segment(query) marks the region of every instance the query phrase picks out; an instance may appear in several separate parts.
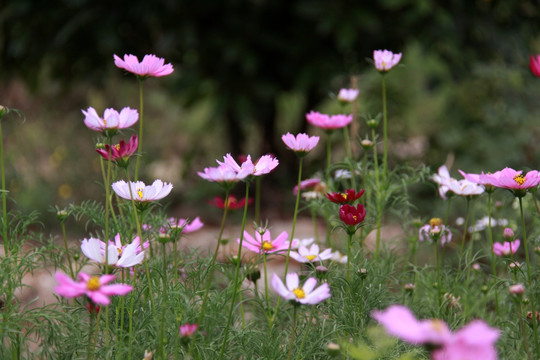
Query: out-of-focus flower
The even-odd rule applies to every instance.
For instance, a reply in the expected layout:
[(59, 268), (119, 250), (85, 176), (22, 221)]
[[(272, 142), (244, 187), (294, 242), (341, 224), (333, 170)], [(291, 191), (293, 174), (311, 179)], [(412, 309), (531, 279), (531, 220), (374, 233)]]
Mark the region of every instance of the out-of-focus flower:
[(358, 96), (360, 90), (356, 89), (352, 89), (341, 88), (339, 92), (337, 97), (340, 102), (346, 103), (350, 103), (355, 101)]
[(448, 293), (448, 292), (443, 294), (443, 302), (448, 308), (452, 309), (456, 309), (461, 311), (462, 309), (460, 302), (461, 296), (455, 297), (452, 293)]
[(139, 115), (137, 110), (126, 107), (119, 112), (111, 108), (107, 108), (104, 112), (103, 118), (99, 116), (93, 107), (89, 107), (86, 111), (82, 109), (82, 112), (85, 116), (84, 122), (87, 127), (95, 131), (104, 132), (106, 135), (111, 136), (118, 130), (130, 127), (138, 121)]
[(492, 174), (486, 174), (483, 172), (479, 174), (470, 173), (466, 173), (462, 170), (458, 170), (463, 177), (467, 180), (474, 183), (481, 185), (485, 187), (486, 192), (493, 192), (495, 189), (490, 178), (494, 175)]
[[(215, 196), (213, 200), (208, 200), (207, 202), (211, 205), (221, 209), (225, 209), (226, 206), (229, 210), (234, 210), (242, 208), (244, 208), (246, 202), (246, 198), (244, 197), (239, 200), (233, 195), (229, 195), (227, 202), (226, 202), (220, 197), (216, 197)], [(248, 201), (248, 205), (249, 205), (253, 202), (253, 198), (249, 198)]]
[(198, 328), (198, 324), (184, 324), (179, 327), (179, 333), (181, 337), (190, 337), (194, 335)]
[[(315, 189), (322, 183), (320, 179), (318, 178), (310, 178), (312, 179), (307, 179), (300, 182), (300, 190), (304, 190)], [(296, 185), (293, 189), (293, 194), (297, 196), (298, 190), (298, 185)], [(325, 183), (324, 186), (326, 187)]]
[(136, 55), (125, 54), (123, 59), (115, 54), (114, 57), (114, 62), (117, 67), (125, 70), (141, 77), (162, 77), (171, 74), (174, 70), (173, 66), (169, 63), (165, 64), (163, 59), (151, 54), (145, 55), (140, 63)]
[(318, 112), (312, 111), (306, 115), (306, 119), (310, 124), (325, 130), (332, 130), (344, 127), (348, 125), (352, 122), (353, 118), (352, 114), (348, 115), (341, 114), (335, 115), (329, 115), (320, 113)]
[[(315, 239), (313, 238), (298, 239), (294, 238), (291, 247), (291, 249), (297, 249), (302, 246), (305, 247), (306, 247), (314, 243)], [(289, 246), (289, 241), (287, 241), (286, 243), (287, 249)]]
[(520, 244), (520, 241), (521, 240), (517, 239), (511, 242), (505, 242), (502, 244), (497, 242), (493, 244), (493, 251), (496, 255), (501, 256), (508, 256), (512, 254), (515, 254), (519, 248)]
[(232, 170), (237, 172), (239, 178), (244, 178), (250, 175), (258, 176), (270, 173), (274, 169), (278, 166), (279, 162), (276, 158), (270, 155), (262, 155), (254, 164), (249, 154), (245, 160), (239, 165), (229, 153), (224, 158), (224, 162), (217, 161), (220, 166), (229, 166)]
[(516, 285), (512, 285), (509, 287), (509, 291), (511, 294), (518, 295), (522, 295), (525, 291), (525, 289), (523, 285), (521, 284), (514, 284)]
[(126, 183), (123, 179), (112, 184), (112, 187), (116, 194), (122, 198), (129, 200), (132, 199), (137, 202), (148, 202), (162, 199), (172, 191), (173, 185), (162, 181), (158, 179), (154, 181), (152, 185), (147, 185), (141, 181)]
[(109, 296), (118, 295), (125, 295), (133, 290), (132, 286), (124, 284), (118, 284), (106, 285), (110, 282), (115, 279), (115, 275), (92, 276), (82, 272), (78, 274), (78, 283), (65, 274), (57, 271), (55, 278), (58, 284), (54, 289), (58, 295), (69, 298), (73, 298), (85, 295), (95, 304), (106, 305), (110, 304)]
[[(471, 233), (482, 231), (487, 228), (488, 228), (489, 224), (489, 216), (484, 216), (484, 217), (476, 221), (476, 223), (468, 228), (468, 232)], [(508, 220), (503, 218), (499, 219), (496, 219), (492, 217), (491, 220), (491, 227), (500, 226), (507, 226), (508, 224)]]
[(540, 55), (530, 55), (529, 67), (532, 72), (536, 77), (540, 77)]
[(183, 234), (191, 233), (200, 229), (205, 225), (198, 216), (191, 221), (187, 219), (181, 218), (179, 219), (175, 218), (171, 218), (168, 220), (170, 229), (176, 229), (181, 229)]
[[(109, 144), (105, 144), (103, 149), (95, 149), (104, 159), (112, 161), (121, 167), (127, 167), (129, 162), (129, 158), (137, 151), (138, 143), (138, 137), (135, 135), (133, 135), (127, 144), (124, 140), (120, 140), (119, 144), (109, 146)], [(109, 151), (110, 153), (110, 159), (109, 156)]]
[(203, 172), (196, 173), (202, 178), (206, 180), (211, 182), (215, 182), (225, 187), (230, 187), (236, 183), (246, 178), (250, 174), (246, 173), (240, 174), (232, 169), (226, 165), (221, 165), (217, 167), (210, 167), (204, 168)]
[(318, 244), (313, 244), (308, 248), (304, 246), (300, 246), (297, 251), (290, 251), (290, 257), (301, 263), (310, 263), (318, 261), (323, 261), (329, 259), (333, 256), (332, 253), (332, 249), (326, 249), (321, 252)]
[[(255, 231), (255, 239), (246, 231), (244, 231), (244, 239), (241, 245), (251, 251), (255, 252), (259, 254), (266, 254), (277, 253), (282, 252), (288, 250), (288, 242), (287, 240), (288, 236), (287, 232), (284, 231), (278, 235), (275, 239), (272, 240), (270, 230), (266, 229), (262, 235), (259, 231)], [(237, 242), (240, 243), (240, 239), (237, 239)]]
[(351, 226), (355, 226), (359, 224), (364, 221), (366, 214), (365, 207), (361, 204), (359, 204), (355, 207), (351, 205), (345, 204), (340, 207), (339, 212), (339, 217), (342, 222), (346, 225)]
[(97, 238), (83, 239), (81, 245), (81, 249), (84, 255), (93, 260), (101, 264), (105, 264), (120, 267), (131, 267), (140, 264), (144, 259), (144, 251), (136, 252), (140, 247), (140, 241), (136, 238), (137, 240), (126, 246), (122, 246), (118, 235), (117, 243), (106, 245), (104, 242)]
[(336, 250), (336, 251), (332, 253), (332, 258), (331, 256), (330, 260), (343, 264), (346, 264), (348, 260), (348, 256), (341, 253), (340, 251)]
[(452, 179), (450, 176), (448, 169), (445, 165), (443, 165), (438, 168), (438, 173), (432, 176), (432, 180), (439, 185), (439, 192), (440, 196), (444, 199), (446, 199), (446, 193), (448, 189), (447, 183)]
[(376, 69), (380, 72), (387, 72), (397, 65), (401, 59), (403, 53), (398, 53), (394, 54), (394, 53), (388, 50), (374, 50), (373, 54), (373, 58), (375, 65)]
[(510, 241), (514, 239), (515, 237), (514, 231), (510, 228), (506, 227), (503, 232), (503, 236), (506, 240)]
[(335, 203), (342, 204), (350, 204), (357, 200), (358, 199), (363, 195), (365, 191), (361, 190), (357, 192), (353, 189), (348, 189), (343, 193), (328, 193), (324, 195), (331, 201)]
[(439, 241), (442, 247), (445, 244), (450, 242), (452, 238), (452, 234), (450, 230), (443, 224), (441, 218), (432, 218), (429, 223), (420, 228), (419, 233), (419, 240), (424, 241), (428, 239), (436, 243)]
[(314, 148), (318, 143), (320, 138), (317, 136), (313, 136), (311, 137), (304, 133), (300, 133), (295, 136), (290, 133), (288, 133), (282, 136), (282, 140), (289, 148), (297, 153), (297, 155), (302, 156), (306, 154)]
[(468, 196), (479, 195), (483, 193), (485, 189), (483, 185), (479, 185), (478, 183), (470, 181), (466, 179), (461, 180), (457, 180), (451, 177), (447, 168), (445, 165), (438, 168), (438, 173), (432, 176), (432, 180), (438, 184), (439, 184), (439, 193), (442, 198), (446, 199), (448, 193), (453, 194), (460, 196)]
[(300, 286), (298, 273), (290, 273), (286, 275), (286, 286), (279, 277), (274, 273), (271, 280), (272, 288), (282, 297), (287, 300), (302, 304), (310, 304), (312, 305), (317, 304), (331, 297), (329, 286), (326, 282), (317, 288), (315, 288), (317, 281), (315, 278), (310, 278), (306, 280), (303, 286)]

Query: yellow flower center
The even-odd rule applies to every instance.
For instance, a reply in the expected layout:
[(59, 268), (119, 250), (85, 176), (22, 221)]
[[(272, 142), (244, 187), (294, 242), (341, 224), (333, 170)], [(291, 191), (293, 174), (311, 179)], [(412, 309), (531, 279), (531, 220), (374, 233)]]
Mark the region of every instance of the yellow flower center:
[(121, 150), (120, 149), (120, 145), (118, 144), (117, 144), (115, 145), (114, 146), (117, 151)]
[(310, 261), (312, 261), (318, 256), (316, 255), (308, 255), (304, 257), (306, 258)]
[(436, 319), (435, 319), (431, 321), (431, 327), (435, 332), (440, 333), (440, 334), (444, 332), (445, 329), (444, 322), (440, 320)]
[(430, 219), (429, 223), (431, 227), (437, 227), (442, 225), (443, 224), (442, 219), (438, 218), (433, 218), (431, 219)]
[(122, 252), (122, 248), (118, 247), (117, 246), (118, 255), (121, 256)]
[(263, 240), (262, 247), (265, 251), (269, 251), (269, 250), (273, 249), (274, 246), (269, 242), (268, 241), (264, 241)]
[(342, 196), (344, 200), (347, 200), (347, 194), (345, 193), (341, 193), (341, 197)]
[(386, 62), (382, 61), (382, 68), (385, 69), (386, 67)]
[(139, 188), (138, 190), (137, 188), (137, 193), (141, 200), (143, 197), (143, 192), (141, 188)]
[(513, 177), (515, 178), (513, 178), (516, 183), (521, 186), (525, 181), (525, 177), (523, 175), (519, 174), (515, 176)]
[(301, 288), (297, 288), (292, 291), (298, 299), (302, 299), (305, 298), (305, 293), (303, 289)]
[(358, 221), (358, 217), (355, 215), (351, 216), (353, 217), (354, 221)]
[(107, 123), (106, 119), (103, 119), (103, 127), (106, 128), (107, 127)]
[(99, 277), (95, 276), (93, 276), (88, 280), (87, 285), (87, 289), (91, 291), (94, 291), (99, 289), (101, 285), (100, 282)]

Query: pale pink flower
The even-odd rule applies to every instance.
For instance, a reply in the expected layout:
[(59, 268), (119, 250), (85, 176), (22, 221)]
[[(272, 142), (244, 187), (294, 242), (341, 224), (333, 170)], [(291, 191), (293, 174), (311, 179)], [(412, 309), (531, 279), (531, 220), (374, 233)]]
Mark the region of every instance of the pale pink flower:
[(401, 53), (394, 54), (394, 53), (388, 50), (374, 50), (373, 54), (373, 58), (375, 65), (376, 69), (380, 72), (386, 72), (390, 70), (400, 62), (402, 55)]
[(162, 181), (158, 179), (154, 181), (152, 185), (147, 185), (141, 181), (126, 183), (123, 179), (112, 184), (113, 189), (117, 195), (125, 199), (130, 200), (132, 199), (137, 202), (148, 202), (162, 199), (172, 191), (173, 185)]
[(273, 156), (268, 154), (260, 157), (254, 164), (255, 165), (255, 169), (253, 175), (257, 176), (269, 173), (279, 165), (279, 161)]
[(140, 248), (140, 242), (137, 237), (135, 241), (126, 246), (121, 245), (119, 235), (116, 243), (109, 243), (106, 250), (105, 248), (106, 244), (98, 238), (83, 239), (81, 245), (81, 249), (84, 255), (90, 259), (102, 264), (106, 264), (119, 267), (131, 267), (140, 264), (144, 259), (144, 251), (137, 252), (138, 248)]
[(495, 174), (486, 174), (483, 172), (479, 174), (470, 173), (466, 173), (462, 170), (458, 170), (463, 177), (467, 180), (474, 183), (488, 187), (491, 186), (493, 180), (492, 179)]
[(164, 65), (164, 59), (150, 54), (144, 56), (143, 60), (140, 63), (136, 55), (125, 54), (123, 59), (116, 55), (114, 55), (114, 62), (117, 67), (142, 77), (149, 77), (147, 76), (158, 77), (165, 76), (170, 74), (174, 71), (173, 66), (169, 63)]
[(198, 324), (182, 324), (179, 329), (179, 333), (181, 337), (190, 337), (196, 332), (198, 328)]
[(303, 286), (300, 286), (298, 273), (290, 273), (286, 275), (286, 286), (282, 281), (277, 274), (274, 273), (271, 280), (272, 287), (279, 295), (285, 299), (297, 302), (301, 304), (310, 304), (312, 305), (317, 304), (331, 297), (329, 286), (326, 282), (315, 289), (318, 281), (314, 278), (310, 278), (306, 280)]
[(518, 295), (522, 295), (525, 291), (523, 284), (517, 283), (519, 284), (512, 285), (509, 287), (509, 291), (511, 294)]
[(344, 102), (354, 102), (359, 94), (359, 90), (351, 88), (351, 89), (342, 88), (339, 92), (337, 97), (339, 101)]
[(57, 271), (55, 278), (58, 284), (54, 289), (58, 295), (69, 298), (73, 298), (85, 295), (95, 304), (106, 305), (110, 304), (109, 296), (118, 295), (125, 295), (133, 290), (132, 286), (124, 284), (118, 284), (106, 285), (110, 282), (115, 279), (115, 275), (92, 276), (82, 272), (78, 274), (78, 283), (65, 274)]
[(264, 155), (260, 157), (254, 164), (249, 154), (246, 159), (239, 165), (229, 153), (224, 158), (224, 162), (217, 161), (220, 166), (229, 166), (232, 170), (236, 172), (240, 178), (244, 178), (250, 175), (258, 176), (270, 173), (274, 168), (278, 166), (279, 162), (276, 158), (270, 155)]
[(520, 241), (521, 240), (517, 239), (511, 242), (505, 242), (502, 244), (497, 242), (493, 244), (493, 251), (496, 255), (501, 256), (508, 256), (512, 254), (515, 254), (519, 248), (520, 244)]
[[(318, 178), (313, 178), (305, 180), (304, 180), (300, 182), (300, 190), (312, 189), (316, 188), (320, 183), (321, 185), (321, 180)], [(297, 196), (298, 190), (298, 185), (296, 185), (293, 189), (293, 194)]]
[(438, 184), (439, 186), (439, 193), (441, 197), (441, 198), (446, 199), (446, 194), (448, 190), (448, 183), (452, 180), (456, 180), (452, 178), (451, 179), (448, 169), (445, 165), (443, 165), (438, 168), (438, 173), (432, 176), (432, 180)]
[(336, 251), (332, 253), (332, 257), (330, 258), (331, 260), (342, 264), (346, 264), (348, 261), (348, 256), (344, 254), (343, 254), (338, 250), (336, 250)]
[(309, 123), (317, 127), (327, 130), (331, 130), (345, 127), (352, 122), (353, 118), (352, 114), (348, 115), (339, 114), (337, 115), (330, 115), (324, 114), (317, 112), (311, 111), (310, 113), (306, 114), (306, 118)]
[(171, 228), (175, 228), (182, 229), (182, 233), (185, 234), (190, 233), (196, 231), (200, 229), (204, 226), (204, 223), (199, 219), (201, 218), (197, 217), (190, 221), (188, 219), (180, 218), (181, 219), (171, 218), (169, 220), (169, 225)]
[(137, 110), (126, 107), (119, 112), (111, 108), (107, 108), (104, 112), (103, 118), (99, 116), (93, 107), (89, 107), (86, 112), (84, 109), (82, 112), (85, 116), (84, 122), (87, 127), (93, 130), (101, 132), (122, 129), (130, 127), (138, 121), (139, 115)]
[(311, 137), (304, 133), (297, 134), (296, 138), (292, 133), (288, 133), (282, 136), (282, 141), (291, 149), (296, 152), (300, 155), (302, 155), (310, 151), (317, 145), (319, 141), (319, 137), (315, 136)]
[[(277, 253), (282, 252), (288, 250), (288, 240), (287, 242), (288, 235), (286, 231), (281, 232), (276, 238), (272, 240), (270, 230), (267, 230), (261, 235), (259, 231), (255, 231), (255, 239), (246, 231), (244, 231), (244, 238), (242, 244), (242, 246), (250, 250), (259, 254), (263, 254)], [(237, 239), (237, 242), (240, 243), (240, 239)]]
[[(292, 242), (291, 249), (297, 249), (301, 246), (307, 247), (313, 243), (314, 243), (315, 239), (313, 238), (298, 239), (294, 238)], [(289, 241), (287, 241), (286, 243), (287, 249), (289, 246)]]
[(216, 182), (223, 185), (231, 185), (244, 179), (249, 176), (248, 172), (239, 173), (234, 170), (228, 165), (221, 165), (217, 167), (210, 167), (204, 168), (203, 172), (196, 173), (202, 178), (208, 181), (212, 182)]
[(332, 249), (328, 248), (321, 252), (318, 244), (312, 244), (310, 248), (304, 246), (300, 246), (297, 251), (291, 251), (289, 256), (299, 262), (304, 263), (319, 261), (323, 261), (332, 258), (333, 254), (332, 253)]
[(451, 192), (459, 196), (471, 196), (483, 194), (485, 190), (484, 186), (478, 184), (465, 179), (461, 180), (450, 179), (446, 184), (446, 190)]

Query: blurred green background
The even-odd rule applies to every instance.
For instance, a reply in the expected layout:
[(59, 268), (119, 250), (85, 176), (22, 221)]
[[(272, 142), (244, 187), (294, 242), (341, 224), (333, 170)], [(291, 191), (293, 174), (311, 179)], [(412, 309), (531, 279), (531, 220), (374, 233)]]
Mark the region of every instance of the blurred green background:
[[(114, 66), (113, 55), (153, 53), (174, 65), (176, 71), (169, 77), (150, 79), (145, 82), (145, 152), (142, 163), (143, 181), (158, 178), (173, 182), (175, 188), (169, 204), (187, 217), (209, 209), (204, 200), (220, 193), (218, 187), (200, 180), (195, 173), (227, 153), (275, 154), (282, 161), (278, 171), (263, 180), (268, 188), (263, 197), (275, 200), (278, 193), (289, 202), (296, 171), (294, 154), (284, 148), (279, 137), (285, 132), (323, 133), (306, 125), (304, 114), (310, 110), (337, 112), (341, 110), (329, 95), (354, 83), (360, 90), (358, 113), (375, 115), (381, 111), (380, 76), (369, 62), (374, 48), (403, 52), (401, 66), (388, 74), (388, 84), (391, 164), (427, 164), (434, 170), (445, 162), (453, 165), (451, 174), (458, 178), (457, 168), (470, 172), (493, 171), (504, 167), (539, 168), (540, 79), (534, 77), (528, 69), (529, 54), (540, 53), (540, 2), (529, 0), (452, 0), (447, 1), (411, 0), (349, 1), (306, 0), (138, 1), (67, 0), (63, 1), (7, 0), (0, 7), (0, 105), (19, 109), (25, 117), (7, 116), (3, 124), (11, 205), (26, 211), (38, 210), (54, 220), (49, 206), (102, 198), (99, 158), (93, 149), (99, 135), (84, 127), (82, 111), (92, 105), (100, 114), (106, 108), (138, 107), (138, 90), (135, 78)], [(324, 161), (322, 146), (309, 160), (307, 174), (316, 170)], [(433, 186), (419, 192), (424, 198), (437, 198)], [(368, 129), (360, 119), (356, 137), (364, 138)]]

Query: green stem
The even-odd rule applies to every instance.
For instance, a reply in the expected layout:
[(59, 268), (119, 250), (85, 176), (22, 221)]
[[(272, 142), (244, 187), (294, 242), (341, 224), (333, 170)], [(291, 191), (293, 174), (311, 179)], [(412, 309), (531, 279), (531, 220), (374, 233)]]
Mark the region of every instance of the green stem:
[(326, 153), (327, 157), (326, 166), (326, 179), (327, 185), (330, 189), (330, 176), (331, 156), (331, 137), (332, 131), (328, 129), (327, 134)]
[(313, 321), (313, 317), (315, 308), (315, 306), (312, 306), (311, 308), (309, 320), (307, 325), (307, 329), (305, 330), (304, 334), (296, 360), (297, 358), (297, 360), (301, 359), (301, 355), (306, 339)]
[(351, 253), (351, 249), (352, 239), (353, 233), (348, 232), (348, 237), (347, 256), (348, 256), (347, 261), (347, 266), (346, 279), (348, 283), (350, 280), (350, 265)]
[(240, 240), (238, 246), (237, 259), (236, 264), (235, 275), (233, 285), (234, 286), (232, 299), (231, 304), (229, 311), (227, 323), (225, 330), (224, 338), (220, 352), (219, 359), (222, 359), (226, 348), (229, 330), (230, 326), (237, 293), (239, 289), (238, 288), (241, 283), (239, 280), (240, 267), (241, 261), (241, 254), (244, 236), (245, 225), (246, 221), (247, 213), (249, 190), (249, 182), (246, 182), (246, 192), (245, 197), (246, 201), (244, 207), (244, 211), (241, 228)]
[[(490, 242), (490, 251), (491, 255), (492, 271), (495, 282), (497, 277), (496, 268), (496, 259), (494, 251), (493, 253), (493, 249), (494, 241), (493, 243), (492, 224), (492, 192), (488, 192), (488, 234)], [(495, 307), (497, 316), (499, 316), (499, 307), (498, 294), (498, 290), (495, 286), (494, 290), (495, 294)]]
[[(132, 344), (133, 340), (132, 334), (133, 336), (133, 317), (135, 293), (133, 290), (131, 293), (130, 303), (129, 318), (129, 332), (128, 336), (129, 340), (129, 344), (128, 349), (129, 349), (127, 359), (132, 359), (131, 352), (133, 348)], [(133, 269), (132, 287), (135, 289), (137, 274), (137, 266), (134, 266)], [(141, 241), (141, 245), (142, 247), (142, 243)]]
[[(466, 239), (468, 228), (468, 224), (470, 209), (470, 197), (466, 197), (466, 213), (465, 217), (463, 234), (462, 239), (461, 246), (460, 244), (459, 261), (458, 270), (461, 270), (462, 259), (464, 251)], [(456, 276), (456, 280), (457, 282), (457, 278)]]
[(270, 310), (270, 305), (269, 296), (268, 285), (267, 266), (267, 264), (266, 253), (263, 253), (264, 274), (265, 280), (265, 290), (266, 308), (268, 313)]
[(441, 293), (442, 286), (440, 272), (440, 255), (441, 257), (440, 244), (437, 242), (434, 243), (436, 250), (436, 265), (437, 287), (437, 296), (438, 308), (439, 316), (442, 316), (441, 311), (442, 298)]
[(165, 306), (167, 298), (168, 292), (167, 267), (166, 251), (166, 247), (165, 243), (162, 243), (162, 248), (163, 274), (162, 278), (163, 282), (163, 294), (161, 294), (162, 302), (162, 308), (160, 324), (160, 331), (158, 340), (159, 344), (157, 345), (160, 350), (161, 356), (164, 360), (167, 358), (166, 354), (164, 338), (165, 318), (166, 306)]
[(8, 230), (7, 207), (7, 193), (5, 175), (4, 154), (3, 143), (2, 120), (3, 116), (0, 116), (0, 162), (1, 180), (2, 192), (1, 190), (2, 198), (2, 222), (3, 220), (2, 229), (2, 234), (4, 242), (4, 249), (6, 258), (10, 256), (11, 245), (8, 236)]
[(388, 169), (387, 162), (388, 148), (387, 125), (387, 110), (386, 87), (385, 76), (382, 72), (382, 90), (383, 112), (383, 141), (384, 145), (383, 160), (383, 179), (386, 180), (387, 176), (387, 167)]
[(74, 278), (75, 278), (73, 267), (71, 259), (69, 252), (69, 248), (67, 242), (66, 232), (65, 225), (64, 221), (61, 221), (62, 234), (63, 238), (64, 245), (66, 250), (66, 254), (71, 277)]
[(351, 173), (351, 184), (353, 189), (357, 190), (356, 187), (356, 175), (354, 170), (351, 146), (350, 141), (350, 137), (349, 133), (348, 126), (343, 127), (343, 133), (345, 141), (345, 145), (348, 159), (349, 169)]
[[(526, 258), (527, 271), (527, 275), (528, 285), (529, 291), (533, 291), (534, 287), (532, 278), (532, 274), (530, 266), (529, 254), (526, 233), (524, 213), (523, 210), (522, 197), (519, 197), (520, 212), (522, 224), (523, 238), (523, 242)], [(538, 337), (538, 326), (536, 316), (536, 305), (535, 296), (531, 296), (530, 299), (531, 309), (532, 315), (533, 335), (536, 353), (536, 357), (540, 359), (540, 343)]]
[[(139, 79), (139, 125), (138, 148), (138, 153), (142, 155), (143, 130), (143, 112), (144, 108), (143, 97), (143, 80)], [(139, 180), (138, 179), (139, 168), (140, 160), (141, 156), (137, 156), (136, 166), (135, 173), (135, 181)]]
[(381, 193), (380, 178), (378, 162), (377, 153), (377, 149), (375, 135), (375, 131), (376, 130), (372, 129), (372, 137), (374, 146), (373, 147), (374, 167), (375, 171), (376, 193), (376, 209), (377, 213), (376, 224), (376, 239), (375, 260), (379, 259), (378, 258), (380, 244), (381, 234), (382, 212), (382, 204)]
[[(260, 212), (261, 182), (261, 178), (259, 175), (256, 179), (255, 186), (256, 184), (255, 191), (255, 223), (259, 224), (260, 220)], [(246, 199), (245, 198), (246, 202), (248, 201), (247, 197)]]
[(294, 305), (293, 310), (293, 325), (291, 331), (289, 343), (289, 347), (287, 360), (289, 360), (291, 359), (292, 351), (294, 340), (295, 335), (296, 331), (297, 321), (297, 311), (298, 305)]

